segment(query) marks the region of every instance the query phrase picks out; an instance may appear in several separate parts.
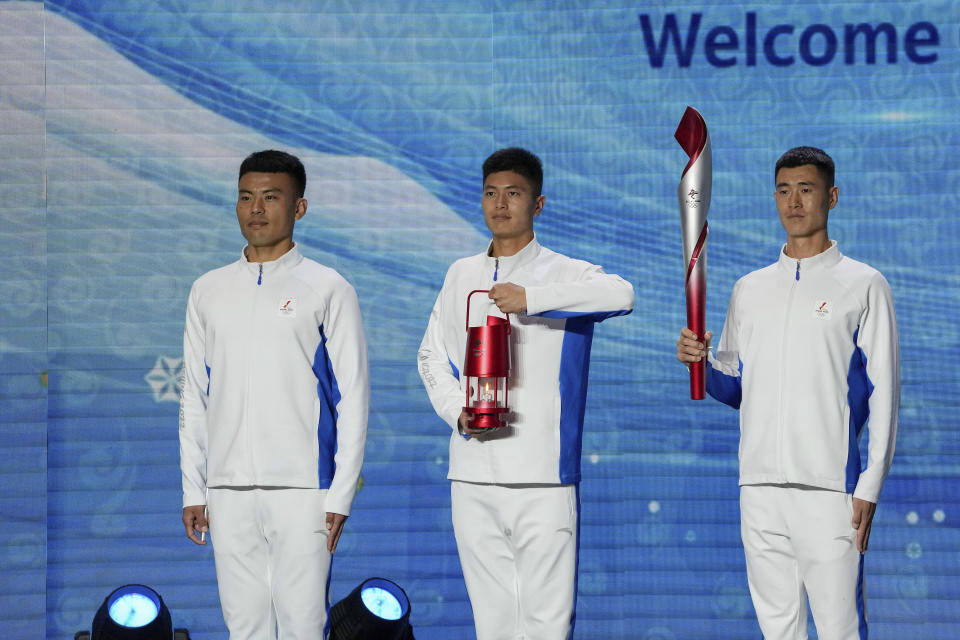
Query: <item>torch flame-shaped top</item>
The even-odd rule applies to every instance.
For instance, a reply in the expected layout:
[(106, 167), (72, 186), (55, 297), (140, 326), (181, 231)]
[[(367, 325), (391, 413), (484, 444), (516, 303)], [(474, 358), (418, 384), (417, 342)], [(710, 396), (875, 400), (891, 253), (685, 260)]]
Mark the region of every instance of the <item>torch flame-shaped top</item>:
[(688, 106), (675, 132), (675, 138), (690, 158), (682, 174), (684, 176), (701, 154), (708, 141), (708, 133), (706, 123), (702, 116), (695, 108)]

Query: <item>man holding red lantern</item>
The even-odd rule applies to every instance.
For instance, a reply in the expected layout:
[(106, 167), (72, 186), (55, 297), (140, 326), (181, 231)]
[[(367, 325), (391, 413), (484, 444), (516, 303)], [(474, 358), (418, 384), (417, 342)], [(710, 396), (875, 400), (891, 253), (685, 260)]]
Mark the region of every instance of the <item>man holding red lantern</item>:
[[(551, 251), (537, 243), (532, 224), (544, 207), (542, 166), (537, 156), (523, 149), (509, 148), (497, 151), (484, 162), (482, 208), (492, 239), (486, 252), (459, 260), (449, 268), (418, 353), (419, 369), (433, 407), (451, 428), (449, 477), (451, 481), (452, 517), (461, 565), (471, 601), (478, 640), (528, 638), (570, 638), (573, 632), (579, 520), (580, 457), (590, 351), (594, 324), (609, 317), (628, 314), (633, 308), (634, 290), (628, 282), (598, 266)], [(466, 356), (467, 326), (488, 314), (510, 316), (509, 420), (504, 428), (479, 428), (464, 405), (469, 390), (461, 370)], [(466, 317), (470, 292), (488, 289), (487, 300), (474, 295), (470, 318)]]

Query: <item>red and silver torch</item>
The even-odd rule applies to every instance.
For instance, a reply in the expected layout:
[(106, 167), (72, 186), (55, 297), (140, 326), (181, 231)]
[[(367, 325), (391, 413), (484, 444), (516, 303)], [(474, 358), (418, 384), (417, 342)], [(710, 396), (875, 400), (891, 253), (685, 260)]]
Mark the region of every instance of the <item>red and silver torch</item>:
[[(697, 110), (688, 106), (675, 133), (675, 138), (690, 158), (683, 172), (678, 188), (678, 198), (681, 217), (683, 256), (684, 254), (687, 325), (702, 342), (705, 332), (707, 215), (710, 204), (712, 180), (712, 168), (710, 138), (705, 121)], [(690, 365), (690, 391), (692, 399), (699, 400), (705, 397), (706, 363), (702, 360)]]
[(466, 320), (467, 341), (463, 373), (467, 377), (466, 404), (464, 410), (472, 414), (467, 424), (471, 429), (494, 429), (506, 426), (506, 417), (508, 413), (509, 336), (510, 330), (509, 318), (487, 316), (486, 325), (470, 327), (470, 297), (477, 293), (488, 293), (488, 290), (475, 290), (468, 294)]

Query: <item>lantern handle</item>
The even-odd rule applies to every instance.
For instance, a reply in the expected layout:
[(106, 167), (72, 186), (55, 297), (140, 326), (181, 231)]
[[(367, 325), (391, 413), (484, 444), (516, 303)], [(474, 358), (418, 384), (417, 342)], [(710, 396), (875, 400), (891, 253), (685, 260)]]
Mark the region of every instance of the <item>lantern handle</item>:
[[(470, 297), (476, 293), (489, 293), (489, 289), (485, 290), (473, 290), (468, 294), (467, 303), (466, 317), (465, 322), (465, 329), (469, 331), (469, 321), (470, 315), (469, 311), (470, 307)], [(511, 332), (511, 327), (509, 318), (509, 314), (504, 314), (508, 324), (507, 331), (508, 336)]]

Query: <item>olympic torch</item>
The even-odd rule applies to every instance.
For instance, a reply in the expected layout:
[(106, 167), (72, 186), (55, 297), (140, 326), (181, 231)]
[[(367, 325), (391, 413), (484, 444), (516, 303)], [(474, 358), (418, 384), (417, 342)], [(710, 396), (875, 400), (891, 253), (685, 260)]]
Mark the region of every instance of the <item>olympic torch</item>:
[[(697, 110), (688, 106), (675, 133), (675, 138), (690, 158), (682, 174), (678, 189), (678, 200), (681, 218), (683, 257), (684, 255), (687, 327), (695, 333), (700, 340), (704, 341), (706, 296), (706, 245), (708, 232), (707, 217), (711, 197), (712, 169), (710, 139), (705, 121)], [(697, 400), (705, 398), (706, 362), (703, 360), (690, 364), (690, 389), (691, 399)]]

